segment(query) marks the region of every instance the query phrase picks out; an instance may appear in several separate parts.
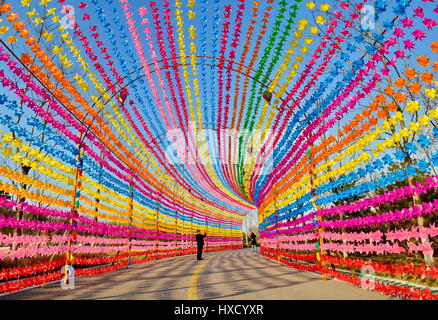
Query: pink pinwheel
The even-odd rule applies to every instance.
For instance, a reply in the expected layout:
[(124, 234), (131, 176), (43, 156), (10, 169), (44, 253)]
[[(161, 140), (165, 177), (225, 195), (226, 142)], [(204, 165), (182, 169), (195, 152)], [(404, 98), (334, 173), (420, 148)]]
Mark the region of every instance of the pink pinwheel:
[(422, 251), (425, 255), (429, 255), (433, 256), (434, 250), (432, 247), (432, 243), (430, 242), (426, 242), (428, 243), (421, 244), (417, 246), (418, 251)]
[(8, 86), (10, 82), (10, 80), (4, 78), (3, 77), (0, 81), (4, 87)]
[(138, 11), (141, 16), (145, 16), (147, 13), (147, 8), (143, 6), (144, 7), (140, 7), (138, 10)]
[(371, 60), (370, 60), (364, 65), (368, 68), (370, 68), (370, 69), (375, 67), (375, 65), (373, 61)]
[(403, 58), (405, 55), (405, 51), (400, 49), (394, 52), (394, 53), (397, 58)]
[(415, 38), (415, 40), (421, 40), (425, 38), (425, 32), (418, 29), (416, 29), (412, 34)]
[(417, 7), (414, 11), (417, 16), (421, 18), (425, 17), (424, 16), (423, 9), (421, 7)]
[(389, 75), (390, 71), (389, 68), (385, 68), (387, 67), (383, 68), (380, 70), (380, 71), (383, 76), (385, 76)]
[(403, 40), (404, 46), (404, 48), (409, 50), (415, 47), (415, 43), (409, 39), (404, 41)]
[(404, 28), (408, 28), (413, 26), (413, 20), (408, 18), (407, 16), (406, 18), (405, 18), (401, 20), (400, 20), (404, 27)]
[(419, 251), (417, 246), (416, 244), (412, 242), (408, 242), (407, 244), (409, 249), (408, 248), (408, 253), (411, 254), (416, 251)]
[(429, 227), (429, 235), (432, 237), (434, 237), (438, 235), (438, 227), (436, 227), (434, 223), (432, 224), (430, 224)]
[(418, 237), (421, 239), (427, 238), (428, 234), (428, 229), (422, 226), (419, 226), (418, 229)]
[(394, 235), (394, 240), (402, 241), (405, 240), (409, 240), (410, 236), (410, 234), (406, 231), (408, 230), (402, 229), (397, 229), (395, 234)]
[(399, 240), (408, 240), (412, 238), (416, 238), (416, 232), (414, 231), (406, 230), (402, 230), (401, 236), (403, 237)]
[(2, 54), (0, 56), (0, 61), (8, 61), (10, 59), (10, 55), (6, 53)]
[(405, 34), (403, 29), (401, 28), (395, 28), (393, 33), (397, 38), (399, 37), (403, 37)]
[(382, 254), (384, 252), (384, 248), (380, 245), (374, 246), (370, 244), (368, 245), (367, 246), (368, 251), (369, 249), (368, 253), (372, 253), (373, 252), (377, 254)]
[(61, 13), (70, 13), (69, 6), (65, 5), (64, 4), (61, 8)]
[(396, 231), (395, 230), (393, 231), (387, 231), (389, 232), (385, 233), (386, 239), (388, 241), (393, 241), (395, 239), (395, 235)]
[(383, 234), (382, 232), (378, 230), (378, 231), (375, 232), (375, 238), (377, 241), (381, 241), (382, 239)]
[(430, 30), (435, 26), (437, 25), (436, 21), (432, 19), (427, 18), (423, 20), (423, 24)]
[(388, 37), (385, 43), (385, 47), (386, 46), (390, 47), (395, 45), (397, 42), (398, 41), (394, 38), (390, 37)]
[(397, 244), (391, 247), (391, 248), (394, 254), (395, 253), (400, 254), (400, 253), (404, 253), (405, 251), (405, 249)]

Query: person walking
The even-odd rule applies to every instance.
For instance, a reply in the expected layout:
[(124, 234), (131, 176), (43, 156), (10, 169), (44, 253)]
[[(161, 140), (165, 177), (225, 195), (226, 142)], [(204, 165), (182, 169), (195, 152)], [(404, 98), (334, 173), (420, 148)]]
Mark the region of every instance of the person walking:
[(252, 231), (251, 234), (250, 239), (251, 237), (252, 253), (254, 253), (254, 255), (257, 251), (257, 240), (256, 236)]
[(206, 236), (206, 231), (203, 236), (200, 232), (200, 230), (197, 230), (196, 238), (197, 244), (197, 260), (203, 260), (202, 257), (202, 252), (204, 243), (204, 239)]

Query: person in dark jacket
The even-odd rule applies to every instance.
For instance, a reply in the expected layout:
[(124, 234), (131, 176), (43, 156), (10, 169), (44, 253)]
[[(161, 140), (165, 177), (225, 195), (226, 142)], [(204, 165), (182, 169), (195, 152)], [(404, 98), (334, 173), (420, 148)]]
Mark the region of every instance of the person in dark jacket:
[(197, 260), (203, 260), (202, 257), (202, 253), (204, 242), (204, 238), (206, 237), (206, 233), (205, 232), (203, 236), (200, 232), (200, 230), (197, 230), (196, 238), (197, 244)]
[(257, 250), (257, 241), (256, 236), (252, 231), (250, 238), (251, 238), (252, 252), (255, 254)]

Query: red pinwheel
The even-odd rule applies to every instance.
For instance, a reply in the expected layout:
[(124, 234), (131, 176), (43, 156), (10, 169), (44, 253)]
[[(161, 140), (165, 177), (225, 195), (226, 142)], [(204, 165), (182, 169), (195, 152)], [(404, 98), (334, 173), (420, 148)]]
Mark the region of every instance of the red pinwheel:
[(350, 5), (343, 2), (340, 4), (340, 8), (341, 6), (344, 10), (348, 9), (349, 6)]

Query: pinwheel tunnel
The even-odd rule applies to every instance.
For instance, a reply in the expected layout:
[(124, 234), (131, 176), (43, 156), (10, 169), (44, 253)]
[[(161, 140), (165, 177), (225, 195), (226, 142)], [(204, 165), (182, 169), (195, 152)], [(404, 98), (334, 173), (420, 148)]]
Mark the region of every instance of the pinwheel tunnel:
[(70, 270), (77, 276), (94, 276), (132, 265), (197, 253), (195, 234), (206, 232), (204, 254), (250, 247), (249, 234), (255, 231), (261, 255), (294, 269), (319, 273), (322, 279), (337, 279), (357, 286), (406, 299), (438, 299), (436, 258), (438, 202), (437, 98), (436, 85), (438, 42), (434, 40), (438, 7), (433, 1), (313, 1), (251, 1), (237, 0), (139, 1), (129, 0), (82, 1), (21, 0), (0, 2), (0, 294), (7, 294), (58, 280), (67, 284)]

